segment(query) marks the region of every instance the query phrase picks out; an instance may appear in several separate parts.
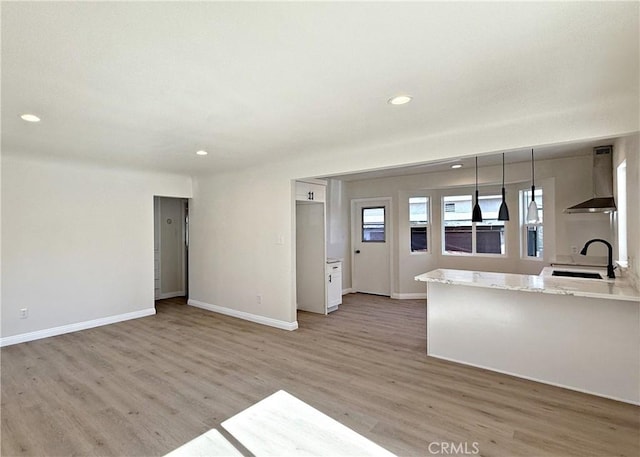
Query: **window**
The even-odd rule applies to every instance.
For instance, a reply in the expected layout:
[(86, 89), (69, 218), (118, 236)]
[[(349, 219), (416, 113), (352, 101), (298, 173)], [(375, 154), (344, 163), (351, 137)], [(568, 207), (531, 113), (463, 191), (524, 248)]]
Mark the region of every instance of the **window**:
[(626, 186), (627, 176), (626, 159), (617, 168), (617, 213), (618, 249), (618, 261), (624, 265), (627, 265), (628, 258), (627, 247), (627, 197)]
[(443, 199), (444, 215), (443, 219), (444, 233), (444, 253), (452, 254), (455, 253), (472, 253), (472, 225), (471, 221), (472, 205), (472, 199), (470, 195), (464, 195), (462, 196), (445, 196)]
[(385, 207), (373, 207), (371, 208), (362, 208), (362, 242), (385, 242)]
[(444, 245), (443, 254), (476, 254), (505, 255), (505, 229), (504, 222), (497, 220), (501, 199), (500, 195), (479, 196), (479, 203), (483, 216), (483, 222), (471, 223), (473, 200), (471, 195), (462, 195), (458, 196), (443, 196)]
[(526, 222), (527, 209), (531, 200), (531, 190), (520, 190), (520, 217), (522, 229), (522, 256), (526, 258), (535, 258), (542, 259), (544, 250), (543, 235), (543, 190), (540, 188), (535, 188), (535, 199), (538, 209), (539, 222), (535, 224), (530, 224)]
[(429, 212), (429, 201), (428, 197), (411, 197), (409, 200), (409, 214), (410, 236), (410, 244), (411, 252), (428, 252)]

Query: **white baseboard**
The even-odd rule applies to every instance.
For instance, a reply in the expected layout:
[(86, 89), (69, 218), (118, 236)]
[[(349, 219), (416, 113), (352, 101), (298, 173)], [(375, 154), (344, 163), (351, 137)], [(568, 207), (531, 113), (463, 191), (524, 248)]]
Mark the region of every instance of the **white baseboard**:
[(425, 293), (392, 293), (391, 298), (394, 299), (425, 299), (427, 298), (427, 294)]
[(166, 299), (178, 297), (184, 297), (185, 295), (185, 291), (177, 291), (175, 292), (161, 293), (159, 294), (157, 299)]
[[(392, 299), (426, 299), (428, 294), (424, 293), (392, 293), (390, 297)], [(342, 294), (344, 295), (352, 293), (357, 293), (352, 287), (348, 289), (343, 289)]]
[(189, 299), (187, 303), (188, 305), (200, 308), (218, 313), (269, 326), (290, 331), (298, 329), (298, 321), (290, 322), (282, 321), (233, 309), (207, 303), (196, 300)]
[(36, 340), (92, 328), (147, 316), (156, 314), (155, 307), (138, 311), (101, 318), (57, 327), (0, 338), (0, 347)]

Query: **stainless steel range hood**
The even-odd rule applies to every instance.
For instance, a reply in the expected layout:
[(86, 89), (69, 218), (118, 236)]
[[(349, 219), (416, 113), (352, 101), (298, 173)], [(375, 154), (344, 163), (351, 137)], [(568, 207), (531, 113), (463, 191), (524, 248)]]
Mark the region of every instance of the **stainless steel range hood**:
[(594, 197), (564, 210), (564, 213), (599, 213), (616, 211), (616, 207), (613, 195), (613, 158), (612, 145), (593, 148), (593, 191)]

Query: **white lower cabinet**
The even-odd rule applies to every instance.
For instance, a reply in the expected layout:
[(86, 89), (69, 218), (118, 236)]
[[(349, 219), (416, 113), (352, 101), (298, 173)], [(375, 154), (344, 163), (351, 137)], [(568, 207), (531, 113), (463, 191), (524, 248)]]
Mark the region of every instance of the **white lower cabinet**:
[(332, 262), (326, 264), (326, 280), (327, 312), (335, 311), (342, 302), (342, 262)]

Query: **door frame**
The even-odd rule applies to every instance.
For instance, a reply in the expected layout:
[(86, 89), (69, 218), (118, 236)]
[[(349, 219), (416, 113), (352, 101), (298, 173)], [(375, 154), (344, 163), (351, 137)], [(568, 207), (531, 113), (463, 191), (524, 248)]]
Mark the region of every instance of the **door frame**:
[(184, 248), (183, 257), (184, 288), (185, 290), (185, 299), (188, 303), (189, 297), (189, 241), (190, 243), (189, 234), (189, 229), (190, 221), (189, 216), (190, 198), (186, 198), (183, 200), (182, 215), (182, 240)]
[(385, 236), (389, 244), (389, 282), (390, 288), (389, 295), (391, 298), (394, 294), (395, 286), (394, 262), (395, 254), (395, 233), (393, 219), (393, 201), (392, 197), (368, 197), (366, 198), (356, 198), (350, 200), (350, 245), (352, 289), (356, 292), (355, 283), (355, 257), (354, 240), (357, 240), (360, 233), (360, 228), (356, 226), (357, 216), (356, 205), (364, 203), (385, 202), (385, 206), (387, 206), (388, 210), (387, 232)]
[(162, 222), (161, 205), (162, 199), (171, 199), (180, 201), (181, 246), (182, 244), (180, 260), (183, 272), (183, 283), (185, 298), (188, 302), (189, 296), (189, 244), (190, 240), (189, 235), (189, 210), (192, 197), (187, 197), (160, 195), (153, 195), (153, 202), (154, 245), (153, 255), (154, 257), (154, 287), (155, 285), (155, 270), (156, 248), (158, 246), (157, 257), (159, 262), (160, 292), (159, 296), (155, 297), (155, 286), (154, 289), (154, 301), (168, 298), (172, 298), (176, 295), (169, 294), (168, 296), (162, 293), (162, 239), (161, 226)]

